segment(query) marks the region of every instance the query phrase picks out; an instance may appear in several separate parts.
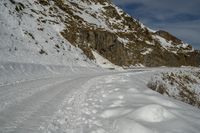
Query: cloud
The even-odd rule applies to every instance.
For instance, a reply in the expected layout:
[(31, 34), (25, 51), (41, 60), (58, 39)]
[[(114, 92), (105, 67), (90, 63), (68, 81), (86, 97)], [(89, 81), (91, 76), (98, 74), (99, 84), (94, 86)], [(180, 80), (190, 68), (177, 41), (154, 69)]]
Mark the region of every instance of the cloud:
[(199, 38), (200, 32), (200, 10), (199, 6), (200, 4), (200, 0), (148, 0), (113, 0), (114, 3), (118, 5), (135, 18), (138, 19), (146, 25), (154, 29), (159, 29), (166, 30), (178, 37), (186, 42), (191, 43), (195, 48), (199, 48), (200, 50), (200, 36)]

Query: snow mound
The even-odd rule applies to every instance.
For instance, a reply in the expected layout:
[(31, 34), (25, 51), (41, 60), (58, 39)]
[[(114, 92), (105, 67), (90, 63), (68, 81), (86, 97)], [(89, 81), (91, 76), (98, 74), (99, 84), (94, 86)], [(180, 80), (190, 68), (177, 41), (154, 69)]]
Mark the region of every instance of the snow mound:
[(121, 120), (117, 120), (115, 124), (117, 125), (115, 125), (117, 128), (117, 133), (134, 133), (132, 132), (137, 133), (154, 133), (152, 130), (144, 126), (143, 125), (136, 122), (132, 120), (126, 119), (119, 119)]
[(123, 69), (119, 66), (115, 65), (105, 58), (100, 55), (95, 51), (92, 51), (92, 52), (95, 57), (95, 58), (97, 65), (102, 66), (100, 67), (111, 69), (121, 70)]
[(156, 104), (151, 104), (153, 105), (148, 105), (140, 108), (136, 110), (136, 111), (131, 114), (131, 117), (135, 118), (135, 119), (147, 122), (160, 122), (174, 118), (174, 115), (166, 109), (165, 108), (161, 106)]

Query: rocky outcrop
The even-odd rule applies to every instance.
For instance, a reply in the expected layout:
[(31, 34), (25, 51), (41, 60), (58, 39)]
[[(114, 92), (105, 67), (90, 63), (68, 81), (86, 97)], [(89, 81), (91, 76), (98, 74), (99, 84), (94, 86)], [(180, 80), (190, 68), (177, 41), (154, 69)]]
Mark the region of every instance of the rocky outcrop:
[[(128, 65), (126, 57), (128, 57), (126, 50), (125, 52), (124, 44), (117, 40), (117, 38), (116, 34), (111, 33), (107, 31), (103, 31), (99, 29), (92, 30), (88, 29), (77, 29), (77, 31), (73, 33), (76, 33), (68, 35), (70, 34), (66, 31), (61, 34), (73, 44), (76, 45), (82, 49), (83, 48), (90, 48), (90, 49), (98, 51), (101, 55), (109, 60), (113, 63), (121, 66), (126, 65)], [(91, 55), (93, 53), (90, 51), (87, 52), (91, 52), (87, 54)], [(94, 58), (90, 56), (89, 58), (92, 59)], [(77, 33), (79, 34), (76, 34)], [(117, 54), (114, 54), (115, 53)]]
[(168, 41), (172, 41), (173, 43), (177, 45), (182, 43), (182, 41), (176, 37), (165, 31), (161, 30), (157, 31), (154, 33), (164, 38)]

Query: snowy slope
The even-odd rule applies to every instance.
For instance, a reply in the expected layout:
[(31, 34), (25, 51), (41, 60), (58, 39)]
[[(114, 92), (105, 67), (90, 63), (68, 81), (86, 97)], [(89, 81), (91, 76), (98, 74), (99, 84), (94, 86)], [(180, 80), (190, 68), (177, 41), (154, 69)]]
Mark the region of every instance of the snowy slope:
[(96, 64), (104, 68), (113, 69), (119, 70), (123, 70), (123, 68), (113, 64), (109, 61), (100, 55), (95, 51), (92, 51), (94, 56), (96, 60)]
[(87, 67), (71, 65), (52, 65), (40, 64), (26, 63), (8, 62), (1, 62), (0, 65), (0, 86), (10, 85), (28, 81), (35, 80), (37, 79), (38, 80), (42, 78), (48, 78), (52, 76), (57, 76), (62, 75), (62, 73), (66, 75), (71, 75), (79, 73), (80, 74), (83, 72), (92, 72), (107, 71), (105, 70), (104, 70), (100, 67)]
[[(0, 29), (1, 27), (0, 34), (0, 61), (7, 62), (7, 61), (14, 62), (19, 62), (39, 64), (53, 64), (68, 65), (89, 66), (93, 65), (82, 52), (81, 50), (73, 46), (60, 35), (60, 31), (64, 30), (64, 26), (58, 18), (52, 17), (47, 13), (45, 8), (37, 4), (35, 0), (34, 1), (30, 0), (20, 1), (20, 0), (12, 2), (12, 0), (2, 0), (0, 3)], [(46, 22), (42, 22), (42, 20), (49, 20)]]
[[(136, 37), (137, 35), (137, 29), (131, 28), (130, 27), (127, 23), (123, 23), (125, 22), (127, 18), (125, 17), (131, 17), (130, 15), (126, 13), (121, 9), (112, 3), (113, 2), (107, 1), (103, 2), (103, 4), (97, 0), (97, 2), (94, 0), (90, 0), (86, 2), (82, 0), (75, 0), (77, 1), (71, 0), (65, 0), (65, 4), (69, 5), (74, 8), (75, 15), (79, 16), (81, 18), (87, 23), (89, 23), (85, 25), (90, 25), (90, 26), (98, 29), (99, 28), (114, 33), (124, 33), (122, 32), (131, 33), (136, 33)], [(159, 35), (155, 34), (157, 31), (151, 29), (146, 26), (142, 23), (137, 21), (136, 19), (132, 18), (133, 22), (139, 24), (140, 28), (145, 30), (146, 29), (151, 33), (153, 38), (160, 43), (162, 47), (170, 51), (175, 53), (181, 48), (185, 49), (190, 45), (181, 41), (180, 43), (175, 45), (173, 41), (172, 40), (168, 40), (165, 38)], [(107, 10), (110, 8), (114, 12), (111, 16)], [(122, 39), (127, 41), (121, 43), (125, 43), (123, 44), (133, 42), (129, 40), (125, 40), (128, 38), (124, 38)], [(155, 42), (152, 41), (152, 42), (147, 43), (151, 45), (155, 45)], [(192, 49), (191, 49), (186, 52), (191, 52), (194, 50)], [(118, 40), (121, 41), (120, 37), (118, 37)], [(76, 6), (75, 6), (71, 3), (75, 3)]]
[[(94, 57), (92, 51), (97, 51), (102, 56), (115, 64), (122, 66), (130, 66), (140, 64), (152, 66), (166, 63), (169, 60), (164, 56), (160, 56), (164, 59), (158, 59), (162, 61), (156, 64), (154, 61), (150, 62), (146, 61), (147, 56), (153, 56), (156, 60), (155, 54), (164, 53), (170, 53), (176, 59), (184, 54), (190, 54), (184, 58), (186, 58), (186, 65), (190, 64), (195, 65), (197, 64), (189, 62), (187, 58), (192, 58), (193, 54), (190, 53), (194, 51), (189, 45), (182, 42), (175, 45), (173, 41), (168, 40), (154, 31), (145, 26), (140, 22), (136, 20), (108, 0), (101, 1), (97, 0), (89, 0), (85, 1), (81, 0), (52, 0), (48, 1), (44, 0), (2, 0), (0, 3), (0, 29), (1, 27), (0, 36), (0, 61), (4, 62), (8, 61), (13, 62), (17, 62), (41, 64), (51, 64), (81, 66), (88, 66), (95, 65), (95, 59), (89, 57)], [(115, 53), (119, 50), (123, 56), (123, 57)], [(177, 65), (184, 64), (184, 62), (178, 62)], [(174, 63), (169, 63), (167, 64), (171, 65)], [(100, 40), (99, 38), (104, 38)]]
[[(169, 51), (173, 52), (173, 53), (177, 54), (178, 50), (179, 49), (183, 48), (184, 49), (190, 46), (189, 45), (189, 44), (181, 42), (181, 43), (174, 45), (172, 41), (168, 41), (168, 40), (160, 36), (156, 35), (154, 36), (153, 36), (156, 40), (160, 42), (161, 46)], [(188, 49), (190, 50), (185, 50), (185, 52), (192, 52), (195, 50), (193, 49)]]

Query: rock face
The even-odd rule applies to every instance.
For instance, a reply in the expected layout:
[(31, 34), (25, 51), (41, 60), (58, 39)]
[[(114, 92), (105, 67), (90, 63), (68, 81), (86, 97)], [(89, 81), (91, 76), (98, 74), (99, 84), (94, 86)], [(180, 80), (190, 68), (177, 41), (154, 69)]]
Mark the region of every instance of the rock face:
[[(31, 9), (32, 12), (36, 12), (41, 14), (45, 17), (38, 18), (38, 21), (45, 23), (49, 22), (53, 23), (57, 23), (57, 21), (53, 21), (54, 19), (59, 20), (58, 22), (63, 24), (66, 27), (60, 32), (63, 37), (67, 40), (73, 45), (79, 47), (88, 58), (92, 60), (96, 60), (92, 53), (92, 51), (96, 51), (102, 56), (106, 58), (114, 64), (121, 66), (128, 67), (136, 65), (153, 66), (180, 66), (184, 65), (199, 66), (200, 64), (200, 56), (199, 52), (195, 51), (190, 45), (184, 43), (179, 39), (175, 37), (169, 33), (164, 31), (155, 31), (151, 30), (138, 21), (133, 18), (112, 3), (111, 0), (38, 0), (34, 2), (43, 8), (44, 12), (39, 12)], [(51, 20), (46, 19), (51, 16)]]

